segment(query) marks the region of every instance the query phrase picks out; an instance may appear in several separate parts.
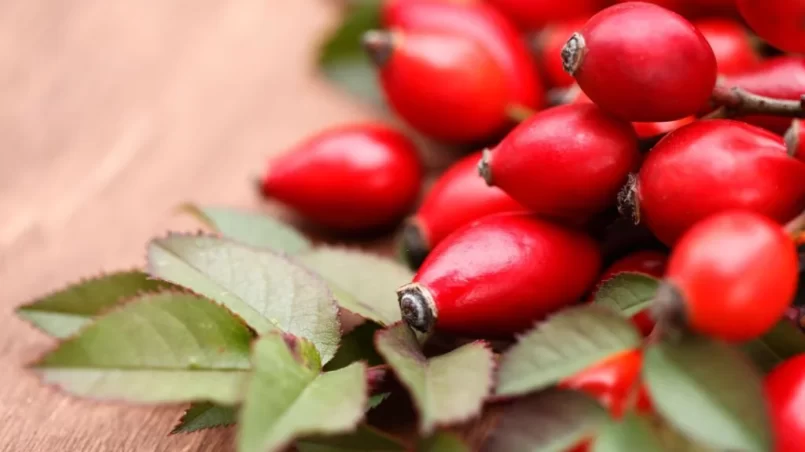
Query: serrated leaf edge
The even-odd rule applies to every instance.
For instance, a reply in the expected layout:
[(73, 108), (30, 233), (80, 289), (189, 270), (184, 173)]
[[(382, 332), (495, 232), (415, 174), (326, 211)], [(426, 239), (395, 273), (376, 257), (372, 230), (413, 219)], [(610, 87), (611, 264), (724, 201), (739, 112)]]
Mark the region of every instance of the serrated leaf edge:
[[(331, 306), (335, 309), (335, 320), (337, 324), (340, 335), (343, 336), (343, 326), (340, 317), (341, 308), (331, 290), (327, 281), (319, 275), (300, 263), (296, 262), (291, 256), (284, 252), (248, 245), (217, 234), (212, 234), (201, 231), (194, 233), (169, 231), (163, 236), (155, 237), (148, 241), (146, 248), (146, 254), (145, 258), (146, 264), (146, 273), (153, 278), (159, 280), (163, 280), (155, 276), (155, 272), (149, 254), (150, 247), (161, 240), (167, 240), (173, 237), (201, 237), (212, 238), (230, 243), (236, 246), (244, 247), (256, 252), (272, 254), (299, 268), (323, 283)], [(333, 357), (337, 352), (341, 346), (341, 337), (333, 351)], [(190, 289), (175, 283), (170, 283), (176, 286), (196, 294)], [(271, 319), (265, 318), (271, 323), (281, 330), (285, 331)], [(247, 325), (250, 331), (254, 332), (253, 328)], [(241, 321), (244, 319), (238, 317)]]
[(176, 421), (174, 426), (169, 433), (169, 435), (183, 435), (195, 433), (202, 430), (217, 430), (230, 427), (236, 424), (236, 421), (230, 424), (220, 424), (207, 427), (200, 429), (189, 431), (185, 431), (179, 430), (183, 424), (192, 406), (192, 404), (185, 408), (180, 418)]
[[(427, 434), (433, 434), (439, 429), (463, 423), (476, 418), (482, 413), (485, 402), (490, 401), (497, 382), (496, 372), (499, 360), (489, 343), (484, 340), (478, 339), (462, 345), (453, 350), (463, 347), (473, 346), (477, 344), (481, 346), (486, 352), (490, 359), (491, 364), (489, 370), (489, 384), (482, 402), (477, 409), (462, 417), (447, 421), (438, 421), (433, 423), (431, 431)], [(400, 321), (383, 328), (376, 331), (374, 338), (374, 344), (375, 348), (381, 356), (384, 354), (378, 350), (377, 346), (380, 335), (397, 326), (401, 325), (408, 328), (404, 321)], [(418, 429), (421, 434), (423, 429), (422, 422), (422, 408), (414, 397), (410, 397), (418, 416)], [(389, 366), (396, 379), (406, 390), (410, 394), (412, 393), (411, 386), (406, 382), (400, 378), (393, 366)], [(427, 365), (430, 360), (422, 354), (420, 349), (420, 354), (424, 358)], [(386, 360), (385, 356), (382, 357)]]

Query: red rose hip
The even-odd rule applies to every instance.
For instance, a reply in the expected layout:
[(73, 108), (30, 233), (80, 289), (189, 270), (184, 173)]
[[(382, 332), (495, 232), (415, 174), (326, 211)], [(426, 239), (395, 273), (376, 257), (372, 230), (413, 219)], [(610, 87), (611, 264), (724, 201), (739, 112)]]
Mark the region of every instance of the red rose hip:
[(762, 38), (779, 49), (789, 52), (805, 53), (805, 3), (801, 0), (737, 0), (739, 11), (750, 27)]
[(593, 104), (584, 103), (559, 106), (535, 114), (519, 125), (491, 151), (486, 151), (479, 167), (480, 173), (489, 184), (498, 187), (525, 206), (537, 213), (552, 217), (567, 219), (584, 219), (614, 204), (619, 190), (627, 178), (629, 172), (636, 168), (640, 159), (635, 133), (630, 124), (610, 116)]
[(715, 56), (703, 35), (689, 22), (680, 15), (656, 5), (639, 2), (629, 2), (610, 7), (593, 16), (581, 30), (569, 39), (562, 52), (564, 67), (573, 76), (587, 96), (602, 108), (626, 120), (639, 122), (672, 121), (697, 113), (708, 101), (715, 84), (717, 72)]
[(546, 0), (485, 0), (493, 5), (518, 24), (521, 29), (528, 31), (534, 30), (555, 22), (592, 15), (607, 4), (607, 0), (576, 0), (568, 1)]
[(665, 294), (659, 295), (655, 303), (656, 313), (660, 318), (671, 315), (670, 319), (681, 319), (694, 331), (728, 341), (745, 341), (762, 335), (779, 321), (792, 301), (797, 286), (798, 258), (793, 241), (780, 225), (766, 217), (747, 210), (729, 210), (709, 217), (697, 223), (683, 236), (672, 252), (666, 272)]
[(505, 337), (525, 330), (549, 313), (578, 301), (594, 281), (600, 267), (600, 254), (596, 243), (584, 234), (558, 226), (525, 213), (510, 213), (489, 216), (465, 226), (444, 239), (429, 255), (411, 282), (397, 291), (403, 318), (413, 328), (423, 332), (436, 329), (454, 334), (487, 337)]
[(502, 132), (509, 122), (506, 111), (509, 105), (504, 75), (501, 69), (487, 51), (475, 41), (465, 37), (442, 34), (397, 31), (392, 32), (370, 31), (364, 37), (364, 44), (373, 60), (379, 68), (383, 90), (390, 105), (409, 124), (423, 133), (439, 140), (456, 143), (463, 143), (483, 140)]
[(263, 194), (294, 209), (310, 220), (324, 226), (345, 230), (361, 230), (390, 225), (406, 214), (416, 200), (421, 182), (422, 172), (416, 149), (412, 142), (398, 131), (379, 124), (366, 123), (334, 127), (321, 132), (294, 147), (290, 152), (271, 160), (262, 181)]
[(477, 175), (477, 165), (481, 157), (481, 152), (476, 152), (459, 160), (440, 177), (426, 195), (419, 209), (414, 216), (407, 221), (403, 233), (403, 251), (409, 264), (413, 267), (419, 266), (429, 251), (451, 233), (470, 222), (493, 214), (526, 210), (522, 206), (498, 188), (489, 186)]
[(544, 101), (543, 88), (530, 52), (515, 25), (493, 7), (479, 1), (474, 2), (435, 0), (389, 0), (383, 4), (382, 15), (384, 25), (388, 28), (398, 28), (406, 31), (436, 33), (441, 33), (473, 39), (486, 50), (503, 72), (507, 93), (507, 102), (513, 106), (521, 106), (533, 109), (539, 109)]
[(642, 367), (642, 352), (638, 350), (628, 350), (607, 358), (572, 376), (564, 379), (559, 383), (557, 387), (581, 391), (592, 397), (608, 409), (613, 418), (620, 419), (625, 413), (631, 402), (631, 397), (636, 397), (635, 405), (639, 412), (649, 413), (652, 408), (649, 397), (643, 385), (639, 380)]
[(679, 237), (696, 222), (721, 211), (737, 208), (751, 210), (765, 215), (781, 223), (789, 221), (805, 209), (805, 163), (788, 155), (782, 138), (767, 131), (742, 122), (729, 120), (706, 120), (686, 125), (663, 138), (647, 156), (637, 176), (637, 183), (631, 194), (633, 204), (636, 208), (636, 218), (645, 223), (658, 238), (668, 245), (673, 245)]
[(736, 21), (718, 18), (704, 19), (694, 22), (697, 29), (702, 33), (714, 52), (719, 74), (732, 74), (753, 68), (760, 62), (760, 58), (752, 45), (746, 29)]
[(805, 452), (805, 416), (802, 415), (805, 411), (805, 354), (801, 354), (783, 362), (776, 367), (765, 377), (764, 388), (775, 438), (775, 450), (781, 452)]

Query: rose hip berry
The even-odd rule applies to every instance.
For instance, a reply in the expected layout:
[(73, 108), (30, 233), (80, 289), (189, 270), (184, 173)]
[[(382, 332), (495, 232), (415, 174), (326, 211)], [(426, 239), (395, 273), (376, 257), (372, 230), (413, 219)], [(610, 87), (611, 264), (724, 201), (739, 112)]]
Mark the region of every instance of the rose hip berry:
[(456, 143), (463, 143), (483, 140), (502, 132), (509, 122), (505, 111), (509, 104), (503, 73), (489, 53), (474, 40), (461, 36), (416, 32), (405, 32), (398, 30), (393, 32), (371, 31), (364, 36), (364, 45), (380, 71), (380, 78), (385, 96), (391, 106), (409, 124), (423, 133), (439, 140)]
[[(797, 100), (805, 93), (805, 58), (794, 56), (781, 56), (779, 57), (771, 58), (748, 70), (728, 76), (724, 81), (725, 86), (737, 86), (751, 93), (778, 99)], [(789, 127), (790, 121), (787, 117), (759, 116), (741, 116), (742, 121), (762, 127), (777, 133), (782, 134)]]
[[(668, 133), (682, 126), (690, 123), (696, 120), (696, 116), (689, 116), (678, 120), (658, 122), (631, 122), (632, 126), (637, 134), (638, 138), (645, 139)], [(592, 103), (592, 101), (577, 85), (573, 85), (568, 91), (566, 99), (567, 103)]]
[(625, 120), (644, 122), (676, 120), (694, 114), (707, 104), (716, 81), (717, 68), (714, 54), (703, 35), (688, 21), (676, 13), (655, 5), (639, 2), (629, 2), (610, 7), (594, 15), (581, 30), (569, 39), (562, 51), (563, 66), (576, 80), (584, 92), (599, 106)]
[(752, 45), (746, 30), (741, 24), (733, 20), (718, 18), (711, 18), (693, 22), (697, 29), (703, 34), (713, 51), (716, 59), (719, 74), (732, 74), (753, 68), (760, 62), (760, 58)]
[(805, 444), (803, 440), (805, 433), (805, 396), (805, 354), (801, 354), (783, 362), (776, 367), (765, 377), (764, 384), (765, 393), (774, 432), (776, 450), (782, 452), (805, 452)]
[(634, 397), (634, 405), (638, 412), (651, 412), (652, 406), (648, 394), (644, 387), (639, 380), (642, 366), (642, 352), (638, 350), (628, 350), (605, 359), (598, 363), (570, 377), (564, 379), (557, 386), (561, 388), (582, 391), (600, 402), (610, 413), (614, 419), (620, 419), (625, 413), (632, 403), (632, 397)]
[(614, 204), (619, 190), (630, 172), (636, 168), (640, 159), (635, 133), (630, 124), (610, 116), (593, 104), (572, 104), (552, 108), (533, 115), (518, 126), (491, 151), (487, 150), (479, 166), (479, 171), (488, 184), (498, 187), (525, 206), (537, 213), (552, 217), (567, 219), (584, 219)]
[(538, 38), (538, 48), (537, 55), (546, 79), (551, 87), (560, 88), (568, 87), (574, 84), (574, 78), (564, 70), (561, 54), (563, 48), (568, 39), (586, 23), (586, 19), (575, 19), (570, 21), (556, 23), (549, 25), (542, 30)]
[(403, 233), (403, 247), (406, 258), (412, 267), (418, 267), (431, 249), (437, 245), (452, 232), (473, 221), (492, 214), (525, 210), (522, 206), (498, 188), (489, 186), (477, 175), (477, 165), (481, 157), (481, 152), (477, 152), (463, 158), (450, 167), (436, 182), (424, 198), (420, 207), (414, 216), (407, 221)]
[(411, 208), (417, 197), (422, 177), (421, 167), (414, 144), (398, 131), (379, 124), (366, 123), (334, 127), (321, 132), (294, 147), (287, 153), (271, 160), (262, 181), (263, 194), (290, 206), (308, 219), (321, 225), (346, 230), (361, 230), (389, 225), (403, 216)]
[(383, 24), (389, 28), (398, 28), (408, 31), (440, 33), (471, 38), (484, 48), (496, 62), (497, 66), (503, 71), (509, 104), (534, 109), (540, 108), (544, 101), (543, 89), (531, 54), (515, 25), (492, 6), (479, 2), (432, 0), (390, 0), (385, 3), (382, 10)]
[(693, 224), (717, 212), (735, 208), (741, 208), (761, 213), (781, 223), (789, 221), (805, 209), (805, 164), (787, 154), (782, 138), (767, 131), (738, 121), (726, 120), (706, 120), (686, 125), (663, 138), (647, 156), (637, 176), (637, 183), (630, 196), (636, 212), (635, 218), (645, 223), (658, 238), (670, 246)]
[(592, 15), (607, 4), (607, 0), (579, 0), (567, 1), (545, 0), (486, 0), (493, 5), (518, 24), (521, 29), (528, 31), (539, 29), (551, 23)]
[(730, 210), (710, 216), (694, 225), (680, 240), (671, 254), (666, 272), (665, 291), (655, 302), (659, 318), (670, 315), (669, 320), (683, 320), (691, 330), (728, 341), (745, 341), (762, 335), (781, 319), (793, 299), (797, 284), (798, 258), (793, 241), (780, 225), (765, 216), (747, 210)]
[(791, 125), (784, 135), (784, 139), (789, 155), (802, 161), (805, 162), (805, 127), (804, 120), (796, 119), (792, 121)]
[(762, 38), (779, 49), (789, 52), (805, 53), (805, 3), (800, 0), (737, 0), (737, 5), (742, 16), (753, 30)]
[[(678, 13), (686, 17), (692, 18), (704, 16), (729, 16), (737, 14), (735, 0), (648, 0), (646, 2), (661, 6)], [(634, 0), (617, 0), (618, 3), (630, 2)]]
[(600, 266), (600, 254), (596, 243), (584, 234), (558, 226), (525, 213), (504, 213), (483, 218), (461, 228), (442, 241), (428, 256), (411, 283), (400, 288), (397, 292), (403, 318), (412, 328), (425, 332), (435, 329), (455, 334), (488, 337), (505, 337), (525, 330), (549, 313), (578, 301), (595, 280)]

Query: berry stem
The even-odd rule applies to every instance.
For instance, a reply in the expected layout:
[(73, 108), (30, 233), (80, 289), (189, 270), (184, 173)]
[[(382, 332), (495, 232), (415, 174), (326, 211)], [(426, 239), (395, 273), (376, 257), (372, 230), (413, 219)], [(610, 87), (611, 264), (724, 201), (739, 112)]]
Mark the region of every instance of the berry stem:
[(712, 102), (720, 107), (703, 118), (706, 119), (726, 118), (750, 115), (762, 115), (805, 118), (805, 94), (799, 101), (779, 99), (754, 94), (738, 87), (727, 87), (720, 84), (715, 87), (711, 97)]
[(422, 333), (430, 333), (436, 323), (437, 313), (436, 307), (431, 294), (427, 289), (416, 283), (411, 283), (400, 288), (397, 292), (398, 300), (403, 320), (413, 329)]

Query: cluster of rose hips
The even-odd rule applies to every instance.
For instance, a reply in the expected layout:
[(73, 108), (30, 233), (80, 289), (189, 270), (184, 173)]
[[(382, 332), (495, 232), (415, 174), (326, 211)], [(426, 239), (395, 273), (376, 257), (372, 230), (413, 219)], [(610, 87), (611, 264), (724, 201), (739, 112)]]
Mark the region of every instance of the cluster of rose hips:
[[(647, 336), (661, 328), (686, 330), (734, 343), (760, 337), (783, 318), (797, 291), (799, 267), (795, 236), (804, 225), (805, 196), (805, 130), (793, 114), (780, 117), (771, 102), (799, 101), (805, 93), (805, 57), (781, 54), (763, 59), (737, 14), (763, 39), (785, 52), (805, 52), (805, 3), (792, 0), (669, 0), (650, 2), (488, 0), (387, 0), (383, 7), (384, 31), (369, 31), (363, 43), (376, 67), (388, 104), (408, 125), (430, 138), (455, 145), (489, 145), (459, 160), (437, 180), (414, 215), (406, 221), (402, 236), (409, 260), (421, 265), (413, 281), (397, 291), (403, 318), (415, 330), (475, 337), (511, 337), (558, 310), (588, 298), (598, 283), (626, 270), (665, 278), (651, 311), (638, 314), (633, 320)], [(397, 224), (418, 199), (423, 172), (415, 144), (401, 132), (380, 124), (355, 124), (323, 131), (272, 162), (263, 180), (263, 193), (290, 206), (314, 222), (338, 230), (359, 231)], [(792, 394), (805, 391), (805, 355), (783, 364), (767, 377), (768, 393), (781, 450), (798, 450), (805, 441), (805, 400)], [(601, 215), (620, 203), (671, 252), (644, 250), (625, 256), (602, 273), (601, 244), (592, 237)], [(617, 377), (602, 395), (615, 412), (640, 370), (641, 355), (638, 351), (620, 355), (563, 383), (571, 387), (584, 386), (586, 377), (608, 371)], [(717, 97), (716, 92), (740, 93), (767, 96), (751, 106)], [(540, 30), (530, 50), (523, 32)], [(528, 115), (516, 127), (513, 117)], [(560, 105), (545, 108), (549, 98)]]

